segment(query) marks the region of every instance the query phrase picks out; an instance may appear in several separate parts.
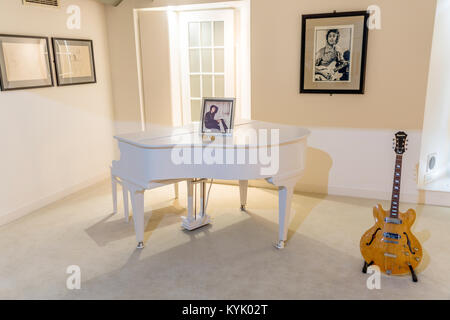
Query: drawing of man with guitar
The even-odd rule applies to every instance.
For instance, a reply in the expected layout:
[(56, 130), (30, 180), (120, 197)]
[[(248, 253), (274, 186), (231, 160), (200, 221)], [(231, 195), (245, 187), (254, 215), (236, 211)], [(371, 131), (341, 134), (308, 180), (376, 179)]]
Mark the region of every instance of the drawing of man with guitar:
[(338, 45), (340, 37), (340, 33), (338, 29), (329, 29), (326, 34), (326, 45), (317, 51), (315, 59), (315, 72), (314, 81), (349, 81), (350, 50), (343, 51)]

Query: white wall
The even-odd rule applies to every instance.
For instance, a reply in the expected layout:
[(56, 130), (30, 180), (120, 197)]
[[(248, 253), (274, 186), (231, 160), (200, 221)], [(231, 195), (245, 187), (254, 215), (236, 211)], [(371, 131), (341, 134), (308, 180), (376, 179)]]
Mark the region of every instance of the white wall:
[[(93, 39), (97, 76), (97, 83), (73, 86), (0, 92), (0, 163), (2, 183), (0, 185), (0, 225), (62, 197), (78, 189), (93, 183), (106, 176), (112, 157), (113, 111), (110, 78), (110, 71), (105, 12), (104, 6), (92, 0), (62, 0), (60, 9), (32, 6), (23, 6), (20, 0), (1, 0), (0, 5), (0, 34), (14, 34), (51, 36), (89, 39)], [(66, 25), (67, 16), (66, 11), (69, 4), (78, 5), (81, 9), (81, 30), (67, 30)]]
[[(449, 132), (450, 128), (449, 124), (450, 110), (450, 49), (450, 0), (438, 0), (436, 12), (430, 67), (428, 82), (428, 87), (423, 130), (422, 148), (420, 158), (420, 170), (419, 179), (421, 186), (425, 186), (426, 182), (438, 178), (446, 173), (448, 168), (450, 141)], [(433, 171), (430, 176), (425, 179), (428, 154), (436, 153), (436, 167)]]

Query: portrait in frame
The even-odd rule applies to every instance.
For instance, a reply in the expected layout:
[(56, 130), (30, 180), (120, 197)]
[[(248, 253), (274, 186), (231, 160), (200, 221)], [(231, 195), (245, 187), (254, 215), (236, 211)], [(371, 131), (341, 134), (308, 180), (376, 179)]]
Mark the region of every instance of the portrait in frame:
[(8, 35), (0, 34), (0, 86), (2, 91), (36, 88), (53, 87), (53, 80), (50, 56), (49, 42), (46, 37), (17, 35)]
[(369, 17), (369, 13), (365, 11), (349, 12), (303, 15), (302, 20), (300, 87), (300, 93), (343, 93), (360, 94), (364, 93), (368, 32), (367, 21)]
[(224, 135), (231, 134), (233, 130), (234, 126), (235, 100), (234, 98), (203, 98), (201, 120), (201, 134)]
[(52, 38), (54, 56), (56, 68), (56, 77), (58, 86), (62, 86), (82, 84), (96, 83), (96, 75), (94, 55), (93, 44), (92, 40), (76, 39)]

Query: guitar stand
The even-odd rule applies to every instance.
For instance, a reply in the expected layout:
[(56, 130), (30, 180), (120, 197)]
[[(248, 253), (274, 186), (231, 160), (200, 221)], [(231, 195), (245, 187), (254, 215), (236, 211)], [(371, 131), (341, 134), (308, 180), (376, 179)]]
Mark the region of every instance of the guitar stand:
[[(416, 274), (414, 270), (411, 265), (408, 265), (409, 268), (411, 273), (413, 283), (414, 282), (418, 282), (418, 279)], [(368, 264), (365, 260), (364, 263), (364, 265), (362, 271), (363, 273), (367, 273), (367, 268), (372, 265), (373, 265), (373, 261), (372, 261), (369, 263)]]
[(408, 265), (411, 273), (413, 283), (414, 282), (418, 282), (418, 279), (416, 275), (414, 270), (411, 265)]
[(367, 273), (367, 268), (373, 264), (375, 262), (371, 261), (372, 262), (368, 263), (365, 261), (364, 260), (364, 265), (362, 271), (362, 273), (365, 273), (363, 274)]

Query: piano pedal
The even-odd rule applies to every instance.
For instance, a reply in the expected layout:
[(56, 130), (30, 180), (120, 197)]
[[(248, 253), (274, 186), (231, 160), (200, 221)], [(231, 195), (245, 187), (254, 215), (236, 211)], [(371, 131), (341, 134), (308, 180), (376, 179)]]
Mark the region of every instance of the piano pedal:
[(209, 224), (211, 223), (211, 219), (210, 216), (205, 214), (205, 215), (194, 220), (189, 220), (187, 217), (183, 216), (182, 219), (182, 227), (187, 230), (190, 231), (194, 230)]

